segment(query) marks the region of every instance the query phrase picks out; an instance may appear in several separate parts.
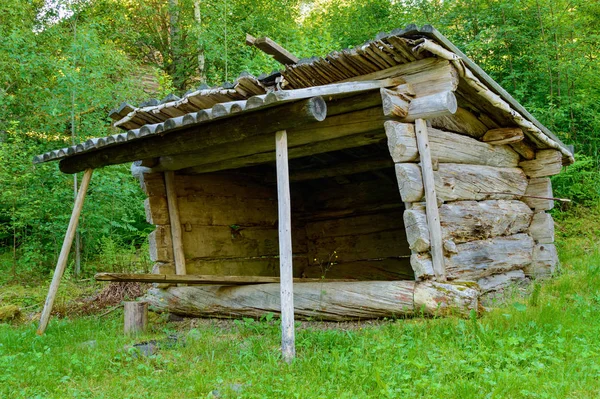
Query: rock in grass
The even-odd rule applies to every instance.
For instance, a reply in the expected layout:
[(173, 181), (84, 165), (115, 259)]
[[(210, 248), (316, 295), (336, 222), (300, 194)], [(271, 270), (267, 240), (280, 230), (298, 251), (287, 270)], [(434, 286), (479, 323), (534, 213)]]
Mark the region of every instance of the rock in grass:
[(21, 313), (21, 311), (19, 307), (15, 305), (6, 305), (1, 307), (0, 308), (0, 322), (6, 322), (11, 321), (17, 318), (18, 318)]

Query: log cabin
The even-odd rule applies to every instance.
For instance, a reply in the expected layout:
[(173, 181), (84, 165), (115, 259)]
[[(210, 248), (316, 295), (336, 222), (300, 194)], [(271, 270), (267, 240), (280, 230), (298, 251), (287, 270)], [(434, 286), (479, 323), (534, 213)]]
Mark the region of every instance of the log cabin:
[[(156, 283), (146, 298), (155, 309), (195, 317), (259, 317), (267, 312), (281, 313), (285, 344), (293, 340), (293, 317), (338, 320), (425, 315), (467, 315), (480, 312), (480, 296), (521, 280), (551, 276), (558, 264), (552, 217), (547, 213), (554, 205), (550, 178), (573, 161), (573, 152), (435, 28), (410, 25), (353, 48), (299, 61), (291, 54), (284, 55), (282, 71), (256, 78), (246, 73), (233, 83), (214, 88), (202, 87), (183, 96), (133, 106), (125, 103), (110, 114), (122, 132), (37, 156), (34, 163), (57, 161), (64, 174), (86, 171), (78, 199), (82, 202), (93, 169), (129, 162), (147, 197), (145, 201), (147, 220), (157, 228), (149, 236), (153, 273), (133, 275), (100, 274), (97, 279), (113, 281), (144, 281)], [(71, 223), (76, 226), (80, 204), (76, 203)], [(71, 224), (62, 250), (68, 255)], [(55, 278), (59, 280), (64, 268), (60, 259)], [(46, 306), (53, 306), (50, 293)]]

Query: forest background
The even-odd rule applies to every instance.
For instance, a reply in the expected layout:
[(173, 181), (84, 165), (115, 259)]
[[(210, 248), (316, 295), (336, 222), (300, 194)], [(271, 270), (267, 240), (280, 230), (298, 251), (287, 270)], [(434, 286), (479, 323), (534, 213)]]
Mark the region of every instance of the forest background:
[[(584, 0), (375, 0), (371, 1), (343, 0), (218, 0), (211, 2), (196, 0), (3, 0), (0, 6), (0, 150), (0, 272), (0, 280), (49, 276), (58, 256), (73, 202), (73, 176), (60, 174), (56, 163), (32, 165), (33, 155), (94, 137), (116, 133), (107, 114), (123, 100), (137, 105), (151, 97), (162, 98), (171, 93), (179, 95), (204, 83), (211, 86), (234, 80), (244, 70), (257, 76), (281, 67), (262, 52), (245, 45), (245, 35), (269, 36), (299, 57), (308, 57), (361, 44), (381, 33), (410, 24), (432, 24), (477, 63), (566, 144), (574, 145), (577, 162), (552, 180), (556, 196), (573, 199), (571, 206), (597, 208), (600, 198), (599, 156), (600, 130), (600, 2)], [(126, 165), (104, 168), (93, 180), (80, 222), (83, 276), (99, 271), (149, 270), (145, 240), (152, 227), (145, 222), (142, 193)], [(554, 212), (570, 212), (568, 206)]]

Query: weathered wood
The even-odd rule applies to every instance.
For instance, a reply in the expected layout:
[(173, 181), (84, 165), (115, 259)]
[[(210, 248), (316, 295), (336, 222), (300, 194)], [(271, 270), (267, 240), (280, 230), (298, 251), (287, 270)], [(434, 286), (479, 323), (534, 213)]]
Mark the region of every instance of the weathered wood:
[[(252, 45), (256, 47), (265, 53), (272, 56), (275, 60), (284, 65), (288, 65), (297, 64), (299, 60), (297, 57), (268, 37), (261, 37), (253, 40)], [(245, 42), (248, 44), (249, 40), (248, 36)]]
[[(501, 199), (510, 199), (524, 194), (527, 188), (527, 180), (522, 170), (518, 168), (500, 168), (488, 166), (465, 165), (449, 163), (439, 165), (438, 171), (434, 171), (435, 187), (438, 199), (442, 201)], [(420, 166), (410, 163), (397, 163), (396, 168), (396, 173), (401, 196), (404, 202), (418, 202), (423, 199), (424, 193)], [(498, 194), (494, 193), (514, 193), (514, 195)]]
[(464, 108), (462, 108), (460, 102), (459, 102), (457, 110), (453, 115), (448, 115), (431, 119), (430, 121), (433, 127), (446, 131), (454, 132), (476, 138), (482, 137), (487, 131), (488, 127), (471, 112)]
[(351, 262), (336, 262), (332, 265), (328, 265), (326, 258), (321, 265), (312, 258), (310, 264), (303, 269), (302, 275), (307, 278), (344, 279), (355, 279), (361, 281), (369, 280), (382, 281), (414, 280), (414, 273), (411, 267), (409, 257), (381, 257), (381, 258), (365, 260), (359, 260)]
[(108, 146), (96, 151), (63, 159), (60, 164), (61, 171), (65, 173), (74, 173), (90, 167), (97, 167), (135, 161), (135, 160), (200, 150), (210, 146), (234, 142), (254, 136), (303, 125), (308, 122), (324, 120), (327, 114), (326, 105), (322, 98), (317, 97), (306, 100), (283, 105), (279, 107), (269, 108), (242, 114), (236, 118), (229, 118), (202, 125), (189, 125), (183, 130), (163, 135), (154, 135), (118, 146)]
[(500, 145), (519, 142), (524, 139), (524, 134), (522, 128), (498, 128), (488, 130), (482, 138), (483, 141), (494, 145)]
[[(272, 134), (261, 134), (259, 135), (249, 135), (243, 140), (211, 146), (203, 147), (199, 153), (178, 154), (174, 156), (166, 155), (161, 157), (159, 166), (152, 171), (171, 170), (176, 170), (194, 167), (194, 173), (206, 172), (233, 168), (274, 161), (275, 157), (272, 141)], [(376, 107), (346, 114), (335, 115), (317, 123), (309, 123), (287, 130), (290, 155), (292, 150), (302, 151), (299, 147), (308, 145), (311, 152), (319, 152), (319, 144), (310, 146), (311, 144), (318, 143), (360, 134), (370, 133), (382, 129), (384, 121), (389, 118), (384, 116), (380, 107)], [(349, 143), (346, 148), (351, 148), (355, 144)], [(342, 147), (343, 139), (337, 146)], [(203, 169), (202, 165), (207, 165)]]
[(39, 325), (37, 331), (37, 335), (42, 335), (45, 331), (48, 324), (53, 305), (63, 273), (66, 267), (70, 250), (76, 231), (84, 201), (91, 178), (93, 170), (88, 168), (84, 173), (74, 205), (72, 213), (55, 270), (49, 290), (40, 319)]
[(435, 93), (427, 96), (414, 98), (410, 103), (406, 117), (401, 120), (406, 122), (412, 122), (418, 119), (429, 119), (454, 114), (457, 110), (457, 103), (455, 95), (450, 91), (444, 91), (446, 92)]
[[(432, 158), (437, 159), (441, 163), (475, 164), (500, 167), (516, 167), (520, 156), (508, 146), (494, 146), (469, 137), (432, 128), (428, 128), (428, 133), (431, 153)], [(391, 155), (395, 163), (417, 161), (419, 158), (414, 125), (395, 121), (386, 121), (384, 125)]]
[(287, 132), (284, 130), (275, 133), (277, 186), (278, 198), (279, 242), (280, 270), (281, 327), (282, 329), (282, 354), (284, 361), (290, 363), (295, 356), (294, 306), (293, 285), (292, 245), (291, 202), (289, 183), (288, 152)]
[(509, 144), (511, 148), (517, 152), (519, 154), (526, 160), (531, 160), (535, 158), (535, 149), (524, 141), (519, 141), (521, 142), (511, 143)]
[(529, 233), (536, 242), (540, 244), (552, 244), (554, 241), (554, 222), (552, 217), (550, 214), (543, 212), (539, 212), (534, 214), (531, 224), (529, 228)]
[(290, 175), (290, 180), (294, 182), (341, 176), (388, 168), (391, 169), (394, 167), (394, 163), (389, 159), (383, 158), (368, 158), (370, 159), (365, 159), (348, 162), (343, 162), (327, 168), (321, 169), (292, 172)]
[[(200, 275), (152, 274), (105, 273), (98, 273), (93, 277), (98, 281), (123, 282), (167, 283), (204, 284), (237, 285), (259, 284), (272, 283), (280, 283), (280, 277), (260, 276), (240, 276), (218, 275)], [(309, 278), (294, 278), (292, 283), (339, 282), (345, 282), (356, 281), (356, 279), (335, 279)]]
[(148, 302), (125, 301), (124, 304), (124, 334), (133, 336), (142, 334), (147, 330), (148, 312)]
[(434, 177), (426, 122), (420, 118), (415, 121), (415, 131), (417, 144), (420, 156), (423, 183), (426, 205), (426, 211), (430, 245), (430, 251), (432, 259), (432, 266), (437, 281), (446, 281), (444, 262), (444, 258), (442, 242), (442, 236)]
[(562, 152), (555, 150), (541, 150), (536, 153), (535, 159), (521, 162), (518, 164), (529, 178), (536, 178), (550, 176), (559, 174), (562, 168)]
[[(533, 213), (525, 203), (515, 200), (511, 201), (503, 200), (490, 200), (488, 201), (460, 201), (444, 204), (439, 208), (442, 237), (442, 241), (451, 240), (457, 244), (470, 241), (481, 240), (495, 237), (512, 235), (526, 231), (530, 224)], [(430, 249), (429, 234), (424, 209), (414, 208), (404, 212), (404, 223), (406, 227), (407, 239), (411, 249), (417, 252), (425, 252)]]
[(186, 270), (184, 250), (182, 239), (181, 223), (179, 215), (179, 210), (175, 185), (175, 177), (174, 172), (168, 171), (164, 173), (167, 198), (168, 210), (171, 232), (171, 236), (173, 248), (174, 260), (177, 274), (182, 275), (186, 275)]
[[(465, 285), (430, 282), (400, 281), (341, 282), (296, 284), (294, 293), (295, 314), (302, 319), (311, 318), (340, 321), (344, 320), (423, 315), (460, 315), (467, 318), (472, 310), (479, 314), (478, 291)], [(182, 315), (198, 317), (259, 317), (268, 313), (280, 314), (279, 284), (261, 284), (263, 285), (227, 286), (214, 286), (174, 287), (167, 290), (151, 289), (146, 298), (156, 309)]]
[(559, 261), (556, 248), (554, 244), (538, 244), (533, 249), (532, 263), (524, 269), (526, 276), (540, 279), (547, 278), (553, 275), (557, 268)]
[(382, 105), (384, 116), (394, 116), (402, 119), (407, 117), (409, 111), (410, 101), (413, 99), (414, 93), (410, 87), (410, 91), (406, 90), (393, 90), (382, 88), (380, 92), (382, 100)]
[(481, 293), (484, 294), (495, 291), (499, 291), (519, 282), (524, 281), (526, 276), (523, 270), (514, 270), (508, 272), (494, 275), (482, 278), (477, 281), (477, 283), (481, 289)]
[[(484, 277), (517, 269), (521, 269), (531, 264), (534, 244), (532, 238), (526, 234), (517, 234), (509, 237), (498, 237), (486, 240), (474, 241), (456, 245), (457, 253), (447, 255), (445, 259), (446, 276), (450, 279), (457, 279), (474, 281)], [(411, 258), (411, 264), (417, 278), (426, 278), (434, 276), (430, 254), (413, 254)]]
[[(534, 178), (530, 179), (525, 193), (526, 197), (522, 197), (522, 201), (526, 203), (529, 207), (537, 212), (540, 211), (551, 210), (554, 206), (554, 201), (552, 200), (553, 194), (551, 182), (550, 178)], [(540, 198), (534, 198), (536, 197), (542, 197)]]

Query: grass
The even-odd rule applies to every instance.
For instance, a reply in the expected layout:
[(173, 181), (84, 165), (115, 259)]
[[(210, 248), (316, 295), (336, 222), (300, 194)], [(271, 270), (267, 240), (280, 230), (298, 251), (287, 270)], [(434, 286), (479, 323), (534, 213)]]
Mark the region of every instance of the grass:
[[(163, 349), (149, 357), (138, 356), (126, 347), (135, 341), (122, 335), (122, 315), (115, 312), (103, 318), (92, 316), (73, 319), (53, 319), (45, 336), (35, 336), (35, 323), (16, 325), (0, 324), (0, 398), (208, 398), (212, 397), (275, 398), (593, 398), (600, 397), (600, 248), (600, 208), (562, 215), (557, 225), (557, 237), (563, 265), (562, 273), (556, 278), (539, 286), (529, 298), (513, 297), (503, 306), (478, 319), (422, 319), (390, 321), (362, 328), (322, 330), (316, 324), (297, 330), (297, 359), (291, 366), (281, 363), (279, 353), (279, 331), (276, 321), (241, 320), (223, 327), (218, 323), (203, 323), (198, 327), (181, 331), (187, 337), (184, 345)], [(154, 330), (143, 339), (161, 339), (178, 327), (155, 315)]]

